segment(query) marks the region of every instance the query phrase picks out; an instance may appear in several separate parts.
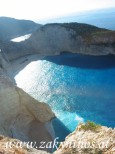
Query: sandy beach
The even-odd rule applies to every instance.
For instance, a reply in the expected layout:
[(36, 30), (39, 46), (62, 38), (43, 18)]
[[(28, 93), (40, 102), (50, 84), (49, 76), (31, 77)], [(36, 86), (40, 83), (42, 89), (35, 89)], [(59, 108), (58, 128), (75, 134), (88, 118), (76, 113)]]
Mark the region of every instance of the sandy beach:
[(14, 78), (16, 74), (17, 74), (23, 69), (30, 63), (33, 61), (35, 61), (43, 59), (45, 56), (37, 54), (33, 55), (31, 55), (25, 56), (21, 58), (11, 61), (11, 67), (13, 72), (13, 76)]

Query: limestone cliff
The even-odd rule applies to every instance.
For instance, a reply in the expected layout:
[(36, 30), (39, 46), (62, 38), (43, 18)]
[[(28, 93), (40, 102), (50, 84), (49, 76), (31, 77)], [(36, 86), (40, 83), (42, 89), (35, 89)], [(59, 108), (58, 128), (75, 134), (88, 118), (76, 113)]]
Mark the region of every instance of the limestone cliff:
[(37, 150), (33, 148), (28, 148), (29, 146), (23, 143), (19, 140), (14, 139), (2, 136), (0, 136), (0, 154), (50, 154), (44, 151), (38, 150)]
[[(115, 32), (103, 29), (88, 25), (75, 23), (69, 24), (51, 24), (43, 26), (36, 31), (32, 35), (29, 39), (19, 43), (8, 42), (0, 41), (0, 49), (2, 49), (2, 52), (0, 52), (0, 134), (7, 136), (14, 137), (12, 138), (17, 138), (23, 141), (36, 141), (38, 148), (40, 141), (47, 141), (45, 142), (51, 141), (54, 136), (53, 129), (51, 123), (51, 119), (54, 118), (54, 114), (46, 103), (41, 103), (34, 99), (26, 93), (21, 89), (16, 86), (14, 82), (12, 82), (11, 69), (10, 65), (9, 60), (13, 60), (17, 58), (25, 56), (25, 55), (38, 53), (42, 55), (49, 55), (60, 54), (60, 52), (66, 51), (74, 53), (78, 53), (96, 55), (115, 54)], [(86, 153), (105, 152), (113, 150), (113, 142), (115, 139), (115, 131), (111, 129), (104, 127), (100, 127), (97, 132), (90, 130), (86, 131), (79, 126), (75, 131), (66, 138), (66, 142), (77, 141), (81, 140), (87, 142), (97, 141), (101, 142), (102, 141), (110, 141), (105, 151), (99, 150), (99, 148), (94, 151), (96, 149), (86, 148), (63, 148), (60, 144), (60, 148), (54, 154), (69, 154), (74, 153), (78, 154), (86, 152)], [(50, 127), (50, 131), (47, 129), (47, 125), (49, 129)]]
[(11, 60), (31, 54), (36, 54), (36, 53), (44, 55), (50, 55), (61, 54), (59, 53), (65, 51), (67, 52), (78, 53), (94, 55), (100, 55), (115, 54), (115, 31), (112, 31), (85, 24), (75, 23), (70, 23), (66, 24), (50, 24), (42, 26), (36, 31), (32, 34), (30, 38), (22, 42), (17, 42), (19, 43), (13, 42), (0, 42), (0, 45), (2, 49), (7, 55), (9, 58), (9, 60)]
[(10, 63), (4, 58), (2, 54), (0, 54), (0, 134), (11, 137), (19, 139), (22, 141), (36, 141), (37, 143), (36, 145), (38, 148), (41, 141), (52, 141), (52, 140), (54, 136), (54, 132), (51, 121), (55, 116), (48, 105), (44, 103), (39, 102), (33, 98), (21, 89), (16, 86), (15, 83), (10, 79), (12, 79), (10, 75), (9, 76), (9, 71)]
[[(64, 142), (61, 142), (59, 148), (53, 153), (56, 154), (114, 154), (115, 152), (115, 129), (109, 128), (103, 126), (97, 125), (91, 122), (90, 121), (90, 126), (86, 124), (79, 124), (79, 125), (74, 132), (67, 136)], [(25, 142), (24, 144), (20, 141), (16, 139), (12, 139), (7, 137), (1, 136), (0, 137), (0, 153), (3, 154), (33, 154), (48, 154), (47, 152), (34, 149), (34, 148), (31, 147), (35, 145), (34, 144), (29, 146), (29, 142)], [(23, 148), (20, 148), (21, 147)]]
[(53, 136), (50, 132), (49, 133), (46, 126), (48, 122), (52, 131), (53, 133), (53, 129), (51, 124), (50, 120), (54, 117), (54, 113), (53, 113), (48, 105), (44, 103), (41, 103), (34, 99), (22, 90), (15, 86), (9, 78), (4, 76), (0, 76), (0, 134), (1, 134), (15, 138), (17, 138), (23, 141), (26, 141), (31, 140), (29, 141), (35, 140), (39, 143), (41, 140), (45, 140), (47, 141), (52, 140)]
[(2, 52), (1, 48), (0, 50), (0, 75), (4, 75), (9, 77), (13, 79), (11, 80), (14, 81), (12, 74), (12, 69), (8, 59), (5, 54), (6, 53)]
[(114, 154), (115, 152), (115, 129), (109, 128), (103, 126), (97, 125), (91, 122), (89, 122), (85, 124), (79, 124), (79, 125), (74, 132), (67, 136), (64, 142), (60, 144), (60, 145), (57, 151), (54, 152), (54, 154)]
[(78, 53), (96, 55), (100, 55), (112, 53), (115, 54), (115, 32), (89, 25), (86, 24), (72, 23), (65, 24), (67, 23), (63, 24), (50, 24), (43, 26), (35, 32), (33, 34), (27, 41), (30, 45), (30, 46), (33, 50), (33, 51), (44, 54), (58, 54), (61, 52), (66, 51), (74, 53)]

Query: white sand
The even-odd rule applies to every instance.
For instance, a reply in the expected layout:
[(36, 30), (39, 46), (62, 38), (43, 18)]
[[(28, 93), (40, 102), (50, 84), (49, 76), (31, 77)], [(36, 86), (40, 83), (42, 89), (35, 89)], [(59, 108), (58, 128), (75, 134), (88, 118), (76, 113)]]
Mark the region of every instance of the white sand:
[(13, 77), (16, 77), (14, 76), (27, 66), (30, 62), (40, 60), (44, 58), (45, 56), (37, 54), (33, 55), (31, 55), (25, 56), (23, 57), (12, 61), (11, 64), (12, 69), (13, 73)]

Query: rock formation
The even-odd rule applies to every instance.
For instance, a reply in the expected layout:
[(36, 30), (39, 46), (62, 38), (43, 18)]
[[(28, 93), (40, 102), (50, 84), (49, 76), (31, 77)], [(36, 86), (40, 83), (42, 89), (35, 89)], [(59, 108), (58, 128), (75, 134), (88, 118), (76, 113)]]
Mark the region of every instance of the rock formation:
[(33, 148), (27, 148), (29, 147), (27, 142), (27, 144), (24, 143), (19, 140), (6, 137), (2, 136), (0, 136), (0, 154), (50, 154), (44, 151), (38, 150), (37, 150)]
[(35, 141), (37, 142), (36, 146), (39, 147), (40, 142), (43, 141), (52, 141), (54, 136), (54, 132), (53, 130), (51, 121), (55, 116), (48, 105), (44, 103), (41, 103), (36, 100), (23, 91), (22, 89), (18, 88), (12, 80), (11, 75), (10, 77), (8, 67), (9, 69), (10, 65), (6, 60), (3, 56), (1, 52), (0, 55), (0, 134), (11, 137), (19, 139), (22, 141)]
[[(41, 141), (52, 141), (53, 137), (54, 134), (49, 134), (52, 129), (52, 133), (53, 133), (53, 129), (51, 124), (51, 120), (54, 116), (54, 115), (51, 111), (51, 110), (47, 104), (37, 102), (37, 101), (32, 98), (22, 90), (15, 87), (9, 82), (3, 78), (1, 79), (0, 77), (0, 81), (3, 83), (0, 83), (0, 87), (3, 89), (0, 89), (0, 118), (0, 134), (2, 134), (6, 136), (11, 136), (9, 137), (17, 138), (23, 141), (36, 141), (38, 148)], [(50, 130), (47, 129), (47, 125), (49, 124), (49, 126)]]
[(6, 17), (0, 17), (0, 40), (6, 40), (4, 41), (8, 40), (7, 41), (15, 37), (17, 37), (27, 34), (31, 33), (38, 29), (41, 25), (29, 20), (20, 20), (12, 18)]
[[(85, 124), (79, 124), (75, 131), (67, 136), (64, 142), (61, 142), (59, 148), (52, 154), (114, 154), (115, 152), (115, 129), (109, 128), (103, 126), (97, 125), (91, 122), (89, 122)], [(34, 144), (29, 144), (29, 142), (23, 142), (16, 139), (12, 139), (7, 137), (1, 136), (0, 137), (0, 153), (3, 154), (33, 154), (48, 154), (47, 152), (34, 149)], [(20, 148), (21, 147), (23, 148)]]
[(115, 31), (112, 31), (85, 24), (73, 23), (69, 23), (67, 24), (50, 24), (42, 26), (36, 31), (32, 34), (30, 38), (22, 42), (17, 42), (19, 43), (13, 42), (1, 42), (0, 45), (9, 58), (9, 60), (12, 60), (26, 55), (33, 54), (52, 55), (60, 54), (60, 52), (64, 52), (64, 51), (68, 52), (85, 54), (96, 55), (100, 55), (115, 54)]
[(29, 42), (31, 48), (35, 51), (39, 53), (46, 54), (58, 54), (61, 52), (66, 51), (74, 53), (79, 53), (96, 55), (100, 55), (112, 53), (114, 54), (115, 52), (115, 45), (114, 47), (115, 41), (115, 32), (104, 29), (98, 28), (97, 27), (85, 24), (74, 23), (70, 23), (68, 24), (51, 24), (43, 26), (35, 32), (33, 34), (28, 40), (27, 42)]
[(115, 152), (115, 129), (109, 128), (103, 126), (97, 125), (91, 122), (89, 122), (85, 124), (79, 124), (79, 125), (75, 131), (66, 137), (65, 141), (61, 143), (57, 151), (54, 152), (54, 154), (89, 154), (114, 154)]
[[(6, 41), (0, 40), (0, 134), (11, 137), (19, 139), (22, 141), (37, 141), (37, 147), (39, 147), (40, 141), (52, 141), (54, 134), (52, 126), (51, 121), (55, 116), (48, 105), (44, 103), (39, 102), (30, 96), (21, 89), (16, 86), (12, 78), (12, 72), (9, 61), (31, 54), (50, 55), (55, 55), (65, 51), (67, 52), (87, 54), (94, 55), (98, 55), (115, 54), (115, 31), (110, 31), (105, 29), (101, 29), (94, 26), (92, 26), (85, 24), (72, 23), (68, 24), (50, 24), (40, 27), (37, 31), (33, 33), (29, 39), (19, 43), (15, 43), (10, 41)], [(78, 154), (91, 153), (106, 153), (113, 150), (113, 142), (115, 139), (115, 131), (109, 128), (103, 127), (99, 127), (97, 131), (91, 130), (84, 130), (82, 126), (84, 125), (80, 125), (73, 133), (68, 136), (63, 144), (59, 148), (54, 154), (69, 154), (74, 153)], [(91, 148), (67, 148), (63, 146), (66, 145), (66, 142), (71, 142), (71, 140), (74, 145), (73, 141), (77, 142), (82, 139), (86, 144), (86, 142), (90, 143), (101, 142), (109, 141), (108, 145), (107, 149)], [(20, 150), (17, 154), (20, 154)]]

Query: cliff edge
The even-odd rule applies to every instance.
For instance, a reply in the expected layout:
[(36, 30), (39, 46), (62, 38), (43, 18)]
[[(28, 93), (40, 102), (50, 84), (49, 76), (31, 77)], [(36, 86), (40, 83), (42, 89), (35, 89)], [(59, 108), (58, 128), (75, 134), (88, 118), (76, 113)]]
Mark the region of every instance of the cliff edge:
[(78, 53), (92, 55), (100, 55), (115, 54), (115, 31), (113, 31), (96, 27), (91, 25), (76, 23), (67, 23), (63, 24), (49, 24), (42, 26), (34, 32), (33, 33), (30, 37), (24, 41), (16, 43), (17, 42), (4, 42), (0, 41), (0, 46), (2, 49), (6, 54), (9, 59), (10, 60), (12, 60), (22, 57), (26, 55), (34, 54), (47, 55), (57, 55), (61, 53), (61, 52), (65, 52)]
[(14, 138), (20, 139), (22, 141), (37, 141), (36, 145), (39, 150), (39, 145), (41, 141), (52, 141), (54, 137), (54, 132), (51, 121), (55, 116), (54, 114), (48, 105), (44, 103), (39, 102), (33, 98), (21, 89), (17, 87), (13, 81), (12, 82), (12, 78), (9, 73), (10, 69), (10, 63), (4, 58), (3, 54), (0, 54), (0, 134)]
[(6, 137), (2, 136), (0, 136), (0, 154), (50, 154), (45, 151), (37, 150), (33, 148), (28, 148), (29, 146), (27, 142), (26, 144), (22, 142), (19, 140)]
[(74, 132), (67, 136), (64, 142), (60, 144), (60, 145), (57, 151), (54, 152), (54, 154), (89, 154), (114, 154), (115, 152), (115, 129), (109, 128), (102, 126), (96, 124), (92, 122), (88, 122), (85, 124), (79, 124), (79, 125)]
[[(51, 141), (53, 138), (53, 134), (50, 133), (51, 129), (53, 133), (52, 123), (51, 125), (51, 119), (54, 118), (54, 113), (53, 113), (48, 105), (44, 103), (41, 103), (36, 100), (30, 96), (21, 89), (15, 86), (9, 78), (4, 76), (0, 76), (0, 134), (11, 137), (19, 139), (23, 141), (36, 141), (39, 145), (40, 141)], [(49, 125), (50, 131), (47, 129), (47, 125)]]

